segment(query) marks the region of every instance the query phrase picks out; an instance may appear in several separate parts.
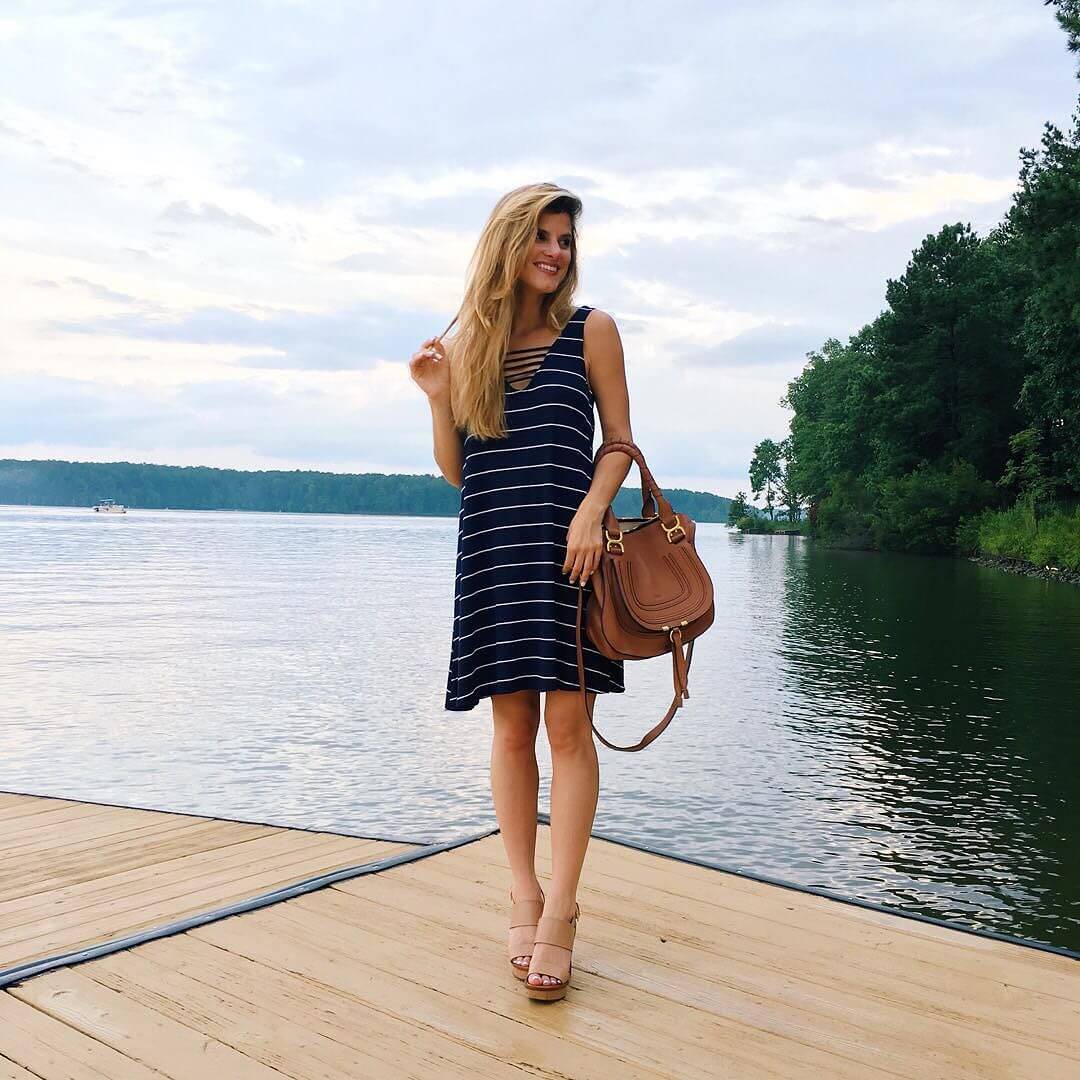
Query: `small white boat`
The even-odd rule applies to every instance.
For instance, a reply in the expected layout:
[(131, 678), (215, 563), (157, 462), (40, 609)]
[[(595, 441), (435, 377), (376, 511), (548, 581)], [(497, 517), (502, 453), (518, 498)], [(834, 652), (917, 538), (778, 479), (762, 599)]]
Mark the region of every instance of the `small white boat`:
[(126, 506), (117, 503), (111, 499), (101, 499), (92, 508), (95, 512), (114, 513), (127, 513)]

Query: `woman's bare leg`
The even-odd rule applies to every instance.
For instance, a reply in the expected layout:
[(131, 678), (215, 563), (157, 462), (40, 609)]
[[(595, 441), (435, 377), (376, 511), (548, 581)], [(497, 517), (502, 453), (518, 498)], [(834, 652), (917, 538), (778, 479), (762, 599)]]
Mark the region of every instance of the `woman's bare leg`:
[[(539, 775), (535, 746), (540, 720), (539, 690), (523, 691), (491, 695), (494, 726), (491, 757), (491, 784), (495, 811), (510, 868), (514, 900), (541, 899), (541, 888), (536, 875), (535, 860)], [(524, 961), (528, 954), (513, 959)]]
[[(552, 757), (551, 810), (552, 874), (543, 914), (568, 919), (574, 914), (578, 884), (593, 825), (599, 790), (599, 766), (591, 726), (582, 706), (579, 691), (546, 691), (544, 717)], [(536, 946), (532, 967), (552, 972), (552, 978), (538, 972), (528, 975), (529, 985), (548, 986), (567, 971), (568, 953), (556, 947), (540, 944)], [(590, 710), (595, 700), (595, 693), (589, 693)]]

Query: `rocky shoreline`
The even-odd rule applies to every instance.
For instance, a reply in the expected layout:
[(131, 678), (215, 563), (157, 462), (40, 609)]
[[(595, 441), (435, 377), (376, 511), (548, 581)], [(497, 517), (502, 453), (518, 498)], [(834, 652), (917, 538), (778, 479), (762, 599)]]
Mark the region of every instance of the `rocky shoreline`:
[(1040, 567), (1018, 558), (1003, 556), (981, 554), (967, 557), (972, 561), (980, 565), (995, 568), (1025, 576), (1034, 576), (1046, 580), (1080, 585), (1080, 572), (1064, 568), (1056, 569), (1048, 567)]

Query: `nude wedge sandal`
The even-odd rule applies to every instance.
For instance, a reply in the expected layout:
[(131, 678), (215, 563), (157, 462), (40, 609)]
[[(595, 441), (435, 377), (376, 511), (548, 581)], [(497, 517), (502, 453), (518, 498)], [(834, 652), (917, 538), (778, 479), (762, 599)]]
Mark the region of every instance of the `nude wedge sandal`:
[[(544, 901), (528, 899), (515, 902), (511, 888), (510, 899), (512, 905), (510, 921), (509, 958), (510, 967), (515, 977), (522, 981), (527, 977), (536, 929), (543, 911)], [(522, 967), (514, 963), (514, 956), (527, 956), (528, 960)]]
[[(540, 916), (533, 947), (542, 943), (557, 946), (572, 954), (580, 908), (578, 904), (575, 904), (575, 914), (570, 920), (549, 916)], [(538, 1000), (559, 1000), (565, 996), (572, 976), (572, 958), (569, 964), (566, 979), (550, 985), (536, 986), (529, 983), (526, 976), (525, 986), (528, 997)], [(558, 977), (542, 971), (530, 972), (526, 974), (545, 974), (552, 978)]]

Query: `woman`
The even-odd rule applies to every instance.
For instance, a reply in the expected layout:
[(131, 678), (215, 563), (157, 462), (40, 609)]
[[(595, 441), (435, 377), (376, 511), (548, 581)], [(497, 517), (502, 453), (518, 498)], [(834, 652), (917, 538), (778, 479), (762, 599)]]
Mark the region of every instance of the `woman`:
[[(578, 198), (555, 184), (543, 183), (520, 187), (500, 198), (484, 228), (472, 260), (458, 333), (443, 346), (438, 337), (426, 340), (411, 359), (410, 374), (427, 395), (432, 411), (435, 460), (446, 480), (461, 489), (452, 642), (444, 708), (464, 712), (489, 696), (494, 724), (491, 763), (492, 796), (512, 875), (509, 951), (511, 967), (531, 998), (553, 1000), (566, 996), (578, 915), (576, 893), (597, 803), (599, 769), (590, 720), (582, 710), (576, 660), (577, 595), (600, 564), (603, 515), (633, 463), (628, 454), (610, 453), (593, 466), (594, 405), (599, 414), (604, 439), (632, 439), (621, 341), (614, 321), (604, 311), (576, 304)], [(539, 776), (534, 744), (540, 724), (540, 691), (545, 692), (544, 719), (552, 757), (551, 806), (552, 876), (545, 896), (534, 870)], [(590, 711), (597, 693), (624, 692), (622, 661), (609, 660), (582, 636)]]

